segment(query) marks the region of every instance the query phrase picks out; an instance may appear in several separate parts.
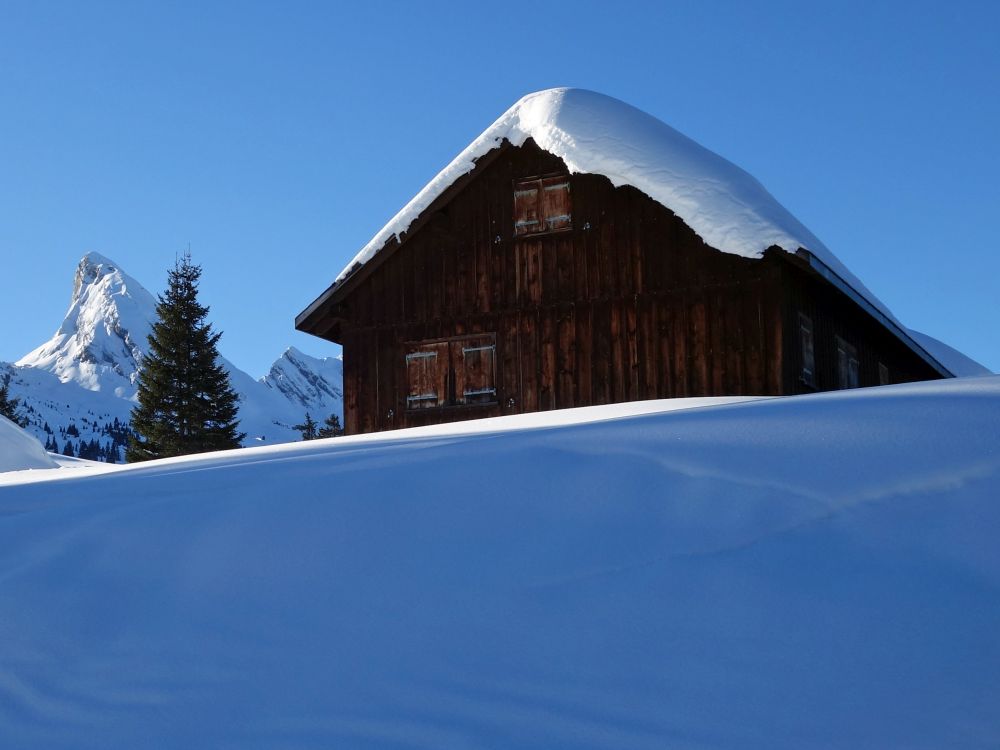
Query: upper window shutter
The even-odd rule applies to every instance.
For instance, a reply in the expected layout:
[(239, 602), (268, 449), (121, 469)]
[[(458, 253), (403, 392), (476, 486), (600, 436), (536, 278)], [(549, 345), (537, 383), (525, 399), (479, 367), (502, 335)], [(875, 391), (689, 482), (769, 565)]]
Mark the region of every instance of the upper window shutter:
[(571, 223), (570, 185), (568, 176), (559, 176), (541, 179), (541, 215), (545, 225), (543, 230), (550, 231), (569, 228)]
[(443, 405), (447, 400), (448, 343), (418, 345), (405, 354), (408, 386), (407, 407), (411, 409), (432, 408)]
[(539, 185), (537, 180), (518, 183), (514, 193), (514, 223), (515, 235), (534, 233), (541, 231), (541, 225), (539, 215)]
[(467, 338), (452, 342), (452, 358), (455, 374), (455, 401), (460, 404), (472, 404), (496, 401), (495, 354), (495, 339), (491, 336)]

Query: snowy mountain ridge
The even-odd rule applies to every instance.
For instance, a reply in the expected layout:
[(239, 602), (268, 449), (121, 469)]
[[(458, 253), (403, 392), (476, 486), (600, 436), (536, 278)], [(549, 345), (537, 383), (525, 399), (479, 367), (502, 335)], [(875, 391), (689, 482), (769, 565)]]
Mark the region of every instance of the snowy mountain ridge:
[(267, 375), (260, 378), (263, 384), (281, 393), (290, 401), (300, 405), (314, 415), (326, 415), (329, 411), (329, 404), (342, 402), (343, 359), (333, 357), (318, 359), (305, 354), (293, 347), (289, 347), (278, 360), (273, 363)]
[(148, 291), (111, 261), (98, 253), (90, 252), (82, 258), (76, 269), (70, 306), (61, 325), (52, 338), (16, 362), (17, 367), (31, 367), (51, 372), (63, 382), (74, 381), (88, 390), (113, 392), (117, 396), (131, 400), (135, 397), (137, 376), (146, 345), (146, 338), (156, 317), (156, 300)]
[[(137, 390), (137, 380), (156, 313), (156, 298), (117, 264), (99, 253), (86, 253), (75, 270), (71, 300), (64, 319), (52, 338), (11, 365), (0, 363), (0, 378), (11, 377), (11, 394), (21, 398), (29, 430), (51, 450), (80, 452), (82, 445), (93, 451), (92, 441), (108, 452), (118, 447), (124, 439)], [(255, 445), (300, 440), (294, 425), (302, 421), (307, 410), (320, 420), (332, 413), (342, 416), (342, 362), (338, 357), (319, 359), (290, 348), (273, 364), (268, 375), (258, 381), (222, 357), (233, 386), (240, 396), (240, 430), (247, 433), (246, 443)]]

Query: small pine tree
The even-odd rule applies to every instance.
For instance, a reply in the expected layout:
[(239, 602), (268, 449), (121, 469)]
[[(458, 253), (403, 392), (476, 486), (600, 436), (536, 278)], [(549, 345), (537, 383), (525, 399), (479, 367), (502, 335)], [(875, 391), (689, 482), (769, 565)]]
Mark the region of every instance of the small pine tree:
[(344, 431), (341, 425), (339, 418), (336, 414), (331, 414), (325, 421), (323, 427), (319, 428), (317, 436), (321, 438), (338, 437), (343, 435)]
[(317, 430), (318, 425), (308, 412), (305, 413), (305, 421), (301, 424), (295, 425), (293, 428), (301, 432), (303, 441), (307, 441), (316, 439), (318, 435)]
[(64, 456), (70, 457), (74, 457), (76, 456), (72, 442), (67, 440), (65, 444), (64, 448), (62, 452)]
[(222, 333), (213, 331), (210, 323), (205, 322), (209, 309), (198, 302), (197, 296), (201, 267), (192, 263), (189, 255), (185, 254), (168, 274), (168, 289), (159, 298), (156, 310), (158, 318), (148, 339), (149, 349), (139, 376), (137, 396), (138, 404), (131, 412), (132, 435), (126, 448), (126, 461), (130, 462), (239, 447), (245, 433), (238, 432), (238, 394), (232, 389), (228, 374), (219, 361), (217, 345)]
[(18, 409), (20, 402), (20, 398), (11, 397), (9, 393), (9, 386), (11, 375), (8, 373), (2, 380), (0, 384), (0, 414), (21, 427), (27, 426), (27, 420), (19, 414)]

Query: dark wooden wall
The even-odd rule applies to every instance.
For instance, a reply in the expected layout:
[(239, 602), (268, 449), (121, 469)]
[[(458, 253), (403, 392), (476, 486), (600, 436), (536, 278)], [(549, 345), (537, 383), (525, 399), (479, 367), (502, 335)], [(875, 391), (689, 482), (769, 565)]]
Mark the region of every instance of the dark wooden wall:
[[(512, 187), (521, 178), (565, 171), (562, 161), (527, 142), (522, 148), (506, 147), (473, 173), (460, 191), (400, 243), (383, 250), (384, 260), (349, 289), (335, 311), (344, 350), (345, 429), (352, 433), (503, 414), (664, 397), (787, 393), (789, 376), (781, 346), (791, 308), (781, 293), (787, 271), (779, 259), (750, 260), (711, 249), (671, 212), (631, 186), (617, 188), (597, 174), (571, 177), (572, 230), (514, 238)], [(482, 332), (496, 332), (498, 400), (496, 404), (407, 411), (403, 343)]]
[[(879, 364), (887, 366), (890, 384), (941, 378), (935, 370), (874, 319), (824, 280), (791, 262), (783, 263), (783, 299), (787, 336), (785, 367), (786, 394), (796, 394), (838, 389), (836, 340), (838, 336), (854, 346), (858, 353), (861, 387), (880, 385)], [(813, 321), (814, 331), (815, 383), (811, 386), (801, 380), (802, 355), (798, 331), (798, 315), (801, 311)]]

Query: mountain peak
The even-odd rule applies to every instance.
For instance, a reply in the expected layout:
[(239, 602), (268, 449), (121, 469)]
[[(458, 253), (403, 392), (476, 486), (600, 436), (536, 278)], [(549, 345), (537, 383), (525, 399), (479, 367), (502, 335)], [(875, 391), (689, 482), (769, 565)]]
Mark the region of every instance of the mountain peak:
[(119, 272), (117, 264), (99, 253), (91, 251), (85, 254), (78, 263), (75, 273), (72, 300), (71, 305), (79, 300), (84, 289), (102, 278)]
[(18, 361), (17, 365), (34, 367), (52, 372), (63, 382), (74, 381), (88, 390), (111, 390), (117, 395), (130, 399), (134, 397), (136, 373), (155, 315), (155, 300), (152, 295), (111, 260), (97, 252), (88, 252), (79, 262), (75, 272), (70, 305), (59, 328), (50, 340)]
[(300, 406), (305, 411), (320, 415), (338, 412), (342, 409), (342, 397), (343, 364), (341, 359), (332, 357), (321, 359), (305, 354), (291, 345), (272, 366), (268, 374), (259, 381), (269, 388), (281, 393), (290, 402)]

